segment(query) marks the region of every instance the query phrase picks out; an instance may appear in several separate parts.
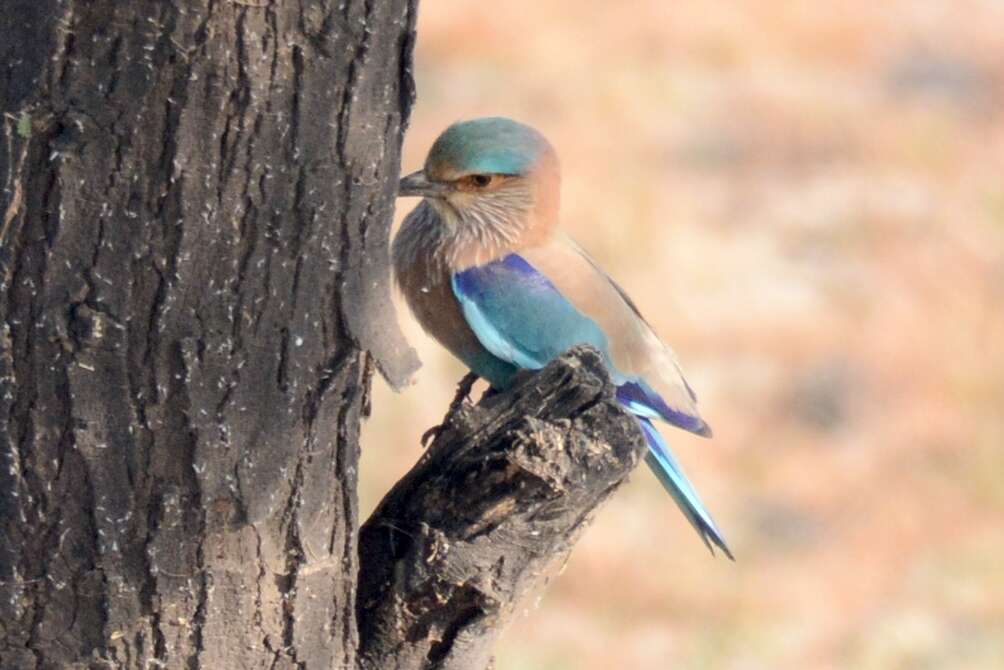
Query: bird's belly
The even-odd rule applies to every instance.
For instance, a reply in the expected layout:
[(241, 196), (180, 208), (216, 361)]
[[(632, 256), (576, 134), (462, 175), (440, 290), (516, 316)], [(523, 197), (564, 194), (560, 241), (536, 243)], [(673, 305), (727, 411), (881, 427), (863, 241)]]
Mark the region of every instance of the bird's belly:
[(493, 355), (479, 341), (464, 317), (459, 304), (448, 282), (441, 281), (415, 285), (401, 284), (410, 308), (423, 329), (475, 373), (489, 382), (493, 387), (504, 388), (509, 384), (517, 368)]

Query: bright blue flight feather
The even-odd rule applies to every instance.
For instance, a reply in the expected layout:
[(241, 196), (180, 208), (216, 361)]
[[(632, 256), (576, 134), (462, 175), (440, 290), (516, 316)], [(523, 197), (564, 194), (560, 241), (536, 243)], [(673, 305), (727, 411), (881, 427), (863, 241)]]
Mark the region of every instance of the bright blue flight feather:
[(680, 465), (659, 432), (647, 418), (639, 417), (638, 421), (642, 428), (649, 446), (649, 452), (646, 456), (646, 462), (706, 544), (713, 553), (712, 543), (720, 548), (730, 559), (735, 560), (721, 534)]

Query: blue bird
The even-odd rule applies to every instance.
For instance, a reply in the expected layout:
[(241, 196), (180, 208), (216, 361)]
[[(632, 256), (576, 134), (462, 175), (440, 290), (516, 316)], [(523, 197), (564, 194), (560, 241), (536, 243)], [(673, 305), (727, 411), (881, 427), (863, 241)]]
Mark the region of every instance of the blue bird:
[(695, 394), (685, 380), (674, 352), (659, 339), (629, 297), (579, 246), (558, 229), (560, 174), (556, 152), (542, 134), (527, 125), (495, 116), (456, 123), (445, 130), (434, 143), (421, 170), (400, 179), (399, 196), (422, 196), (420, 204), (406, 217), (392, 247), (396, 279), (411, 310), (425, 330), (494, 388), (505, 389), (519, 369), (538, 369), (576, 344), (588, 343), (600, 351), (615, 385), (617, 400), (636, 416), (650, 448), (645, 460), (709, 548), (715, 545), (732, 558), (724, 539), (652, 420), (660, 420), (707, 438), (712, 433), (697, 411)]

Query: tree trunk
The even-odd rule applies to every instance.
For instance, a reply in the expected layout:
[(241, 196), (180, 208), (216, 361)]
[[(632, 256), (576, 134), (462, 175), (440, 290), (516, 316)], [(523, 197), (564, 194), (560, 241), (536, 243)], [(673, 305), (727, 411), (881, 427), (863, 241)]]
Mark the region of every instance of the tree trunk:
[(0, 667), (353, 668), (357, 649), (355, 606), (358, 434), (373, 362), (395, 384), (408, 376), (415, 362), (389, 317), (387, 241), (402, 130), (412, 99), (409, 65), (416, 0), (365, 2), (246, 0), (6, 0), (0, 7), (0, 108), (4, 113), (0, 160), (0, 614)]

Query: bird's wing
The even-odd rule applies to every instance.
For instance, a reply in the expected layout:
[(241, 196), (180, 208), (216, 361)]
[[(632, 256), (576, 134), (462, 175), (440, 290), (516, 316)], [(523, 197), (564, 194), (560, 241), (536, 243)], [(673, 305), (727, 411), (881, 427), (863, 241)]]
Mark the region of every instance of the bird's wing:
[(520, 255), (514, 253), (494, 262), (455, 273), (452, 277), (452, 286), (466, 320), (484, 347), (497, 357), (525, 369), (539, 369), (574, 345), (584, 343), (593, 345), (609, 359), (608, 338), (594, 321), (584, 316), (559, 292), (548, 278), (539, 272)]
[(622, 402), (641, 415), (660, 419), (700, 435), (710, 435), (710, 427), (700, 418), (696, 396), (686, 381), (675, 353), (656, 334), (624, 291), (570, 238), (556, 235), (547, 244), (520, 251), (528, 262), (551, 281), (558, 291), (582, 314), (597, 323), (608, 339), (611, 362), (624, 376), (629, 383), (623, 384), (618, 394)]
[(495, 356), (523, 368), (538, 369), (575, 344), (593, 344), (605, 357), (622, 403), (640, 416), (661, 419), (702, 436), (710, 432), (697, 412), (694, 398), (681, 375), (672, 352), (661, 343), (623, 294), (575, 245), (558, 240), (539, 247), (521, 250), (495, 262), (454, 273), (451, 284), (467, 321), (482, 344)]
[[(482, 345), (496, 357), (522, 368), (538, 369), (575, 344), (588, 343), (597, 348), (604, 356), (617, 390), (617, 399), (637, 416), (650, 448), (646, 461), (709, 547), (715, 544), (731, 555), (713, 520), (666, 444), (648, 419), (657, 417), (698, 434), (708, 434), (707, 427), (697, 414), (670, 407), (645, 379), (625, 374), (612, 354), (620, 344), (609, 334), (621, 335), (632, 327), (644, 333), (651, 332), (615, 286), (582, 256), (571, 256), (540, 262), (535, 255), (522, 250), (497, 261), (455, 273), (452, 277), (452, 286), (466, 320)], [(632, 319), (628, 327), (596, 312), (596, 302), (609, 299), (611, 292), (615, 298), (606, 307), (622, 310), (616, 316)], [(621, 361), (645, 365), (644, 352), (621, 352)], [(595, 283), (574, 274), (576, 267)], [(684, 397), (693, 405), (693, 397), (684, 390)], [(540, 265), (546, 265), (554, 274), (542, 272)], [(589, 296), (595, 299), (593, 304), (584, 303)]]

